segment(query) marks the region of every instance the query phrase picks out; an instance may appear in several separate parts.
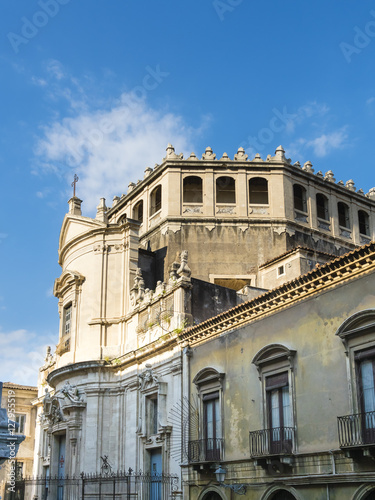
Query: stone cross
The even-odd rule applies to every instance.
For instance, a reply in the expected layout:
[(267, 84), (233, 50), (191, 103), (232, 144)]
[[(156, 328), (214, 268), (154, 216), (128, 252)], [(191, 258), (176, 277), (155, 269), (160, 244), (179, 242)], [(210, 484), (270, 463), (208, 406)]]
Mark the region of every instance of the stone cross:
[(73, 197), (77, 196), (76, 195), (76, 185), (79, 179), (79, 178), (75, 173), (74, 175), (74, 179), (71, 185), (73, 188)]

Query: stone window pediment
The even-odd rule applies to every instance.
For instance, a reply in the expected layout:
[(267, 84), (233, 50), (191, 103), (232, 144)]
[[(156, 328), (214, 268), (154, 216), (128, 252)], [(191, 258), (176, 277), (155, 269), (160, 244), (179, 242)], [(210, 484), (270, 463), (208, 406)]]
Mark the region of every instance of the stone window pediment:
[(374, 334), (375, 330), (375, 309), (369, 309), (367, 310), (358, 312), (347, 319), (340, 327), (337, 331), (335, 335), (339, 336), (345, 345), (346, 347), (350, 342), (350, 344), (354, 343), (356, 339), (369, 335)]
[(257, 368), (259, 372), (267, 366), (270, 365), (281, 364), (286, 365), (287, 369), (293, 370), (294, 364), (294, 359), (296, 352), (295, 350), (292, 350), (280, 344), (270, 344), (261, 349), (255, 356), (252, 361), (252, 362)]
[(207, 385), (218, 384), (221, 388), (222, 384), (222, 381), (225, 375), (224, 373), (219, 373), (216, 369), (212, 368), (205, 368), (200, 370), (194, 378), (193, 382), (197, 387), (199, 389)]

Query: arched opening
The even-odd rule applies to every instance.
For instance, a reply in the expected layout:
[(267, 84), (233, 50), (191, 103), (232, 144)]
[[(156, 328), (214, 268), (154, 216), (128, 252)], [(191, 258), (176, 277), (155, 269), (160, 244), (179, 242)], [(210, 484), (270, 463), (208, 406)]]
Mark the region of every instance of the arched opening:
[(271, 497), (272, 499), (273, 500), (296, 500), (294, 496), (289, 492), (286, 490), (281, 490), (277, 492)]
[(359, 209), (358, 214), (358, 218), (359, 230), (360, 234), (368, 236), (370, 236), (369, 218), (368, 214), (364, 211)]
[(342, 202), (338, 202), (338, 210), (339, 226), (346, 228), (350, 228), (349, 208), (346, 204)]
[(316, 201), (317, 217), (324, 220), (328, 221), (329, 220), (328, 201), (327, 197), (320, 193), (316, 193)]
[(268, 181), (263, 178), (257, 177), (249, 180), (249, 196), (250, 204), (268, 204)]
[(203, 199), (202, 188), (202, 178), (195, 176), (189, 176), (183, 179), (183, 203), (202, 203)]
[(296, 184), (293, 186), (294, 206), (295, 210), (307, 213), (307, 205), (306, 190), (303, 186)]
[(150, 216), (154, 214), (161, 209), (162, 203), (162, 189), (160, 185), (159, 185), (151, 192), (150, 199)]
[(216, 181), (216, 203), (235, 203), (236, 201), (235, 184), (235, 180), (231, 177), (225, 176), (221, 176)]
[(203, 498), (202, 500), (222, 500), (222, 497), (217, 493), (213, 491), (209, 491), (211, 492), (206, 493)]
[(133, 211), (133, 218), (141, 223), (143, 222), (143, 201), (141, 200), (134, 206)]

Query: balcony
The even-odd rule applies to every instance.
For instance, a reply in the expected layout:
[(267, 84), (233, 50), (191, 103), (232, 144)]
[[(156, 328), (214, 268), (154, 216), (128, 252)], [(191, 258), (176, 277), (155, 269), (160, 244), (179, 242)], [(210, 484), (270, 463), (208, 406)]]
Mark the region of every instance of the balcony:
[(338, 417), (338, 430), (340, 446), (343, 449), (347, 449), (350, 455), (350, 450), (362, 450), (364, 456), (373, 456), (375, 452), (375, 447), (370, 452), (370, 448), (375, 446), (375, 411), (355, 414)]
[(295, 448), (295, 429), (292, 427), (280, 427), (275, 428), (253, 431), (249, 433), (250, 451), (251, 458), (256, 459), (257, 464), (263, 467), (268, 466), (271, 462), (278, 461), (283, 464), (291, 466), (293, 462), (292, 456)]
[(189, 441), (188, 452), (188, 458), (190, 463), (194, 463), (215, 462), (222, 460), (223, 456), (223, 452), (224, 440), (220, 438), (209, 438), (205, 439), (197, 440), (193, 441)]

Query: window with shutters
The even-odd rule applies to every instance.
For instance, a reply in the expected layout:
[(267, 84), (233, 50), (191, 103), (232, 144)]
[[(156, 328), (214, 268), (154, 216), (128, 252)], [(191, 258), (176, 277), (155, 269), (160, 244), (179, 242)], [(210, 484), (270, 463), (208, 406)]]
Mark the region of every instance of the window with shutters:
[[(261, 459), (272, 455), (277, 456), (291, 455), (295, 450), (295, 414), (294, 387), (294, 374), (293, 367), (295, 351), (279, 344), (272, 344), (265, 347), (258, 352), (252, 361), (257, 368), (259, 375), (263, 397), (263, 428), (255, 431), (250, 431), (250, 455), (254, 458)], [(265, 465), (263, 464), (260, 460), (260, 465)]]
[(343, 341), (348, 358), (348, 364), (352, 406), (352, 414), (338, 417), (338, 427), (340, 447), (349, 450), (361, 449), (364, 455), (368, 453), (369, 446), (375, 446), (375, 310), (369, 309), (355, 314), (346, 320), (336, 333)]
[(225, 375), (212, 368), (205, 368), (194, 377), (193, 381), (197, 388), (200, 402), (199, 415), (199, 423), (197, 435), (193, 435), (192, 430), (189, 442), (188, 453), (190, 462), (216, 462), (223, 459), (223, 450), (224, 444), (223, 433), (222, 410), (222, 380)]

